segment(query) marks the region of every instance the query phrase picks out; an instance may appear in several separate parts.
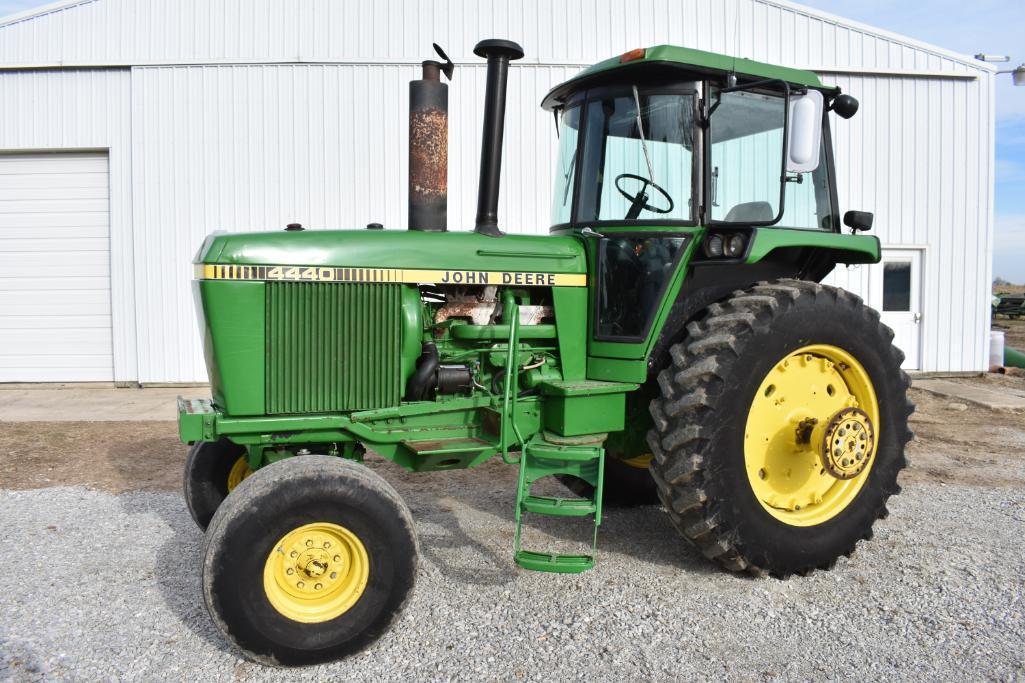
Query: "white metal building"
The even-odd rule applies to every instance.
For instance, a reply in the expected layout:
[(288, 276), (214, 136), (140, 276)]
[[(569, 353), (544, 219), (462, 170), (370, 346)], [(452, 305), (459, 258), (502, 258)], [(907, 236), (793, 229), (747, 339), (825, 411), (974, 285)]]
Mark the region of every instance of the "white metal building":
[[(992, 246), (994, 111), (992, 68), (963, 56), (781, 0), (522, 0), (376, 0), (372, 3), (316, 0), (69, 0), (0, 21), (0, 381), (102, 381), (160, 383), (204, 381), (205, 374), (189, 289), (192, 255), (210, 230), (279, 229), (291, 221), (311, 227), (361, 227), (373, 220), (395, 229), (405, 226), (407, 83), (438, 41), (458, 63), (450, 94), (449, 228), (473, 226), (484, 69), (471, 47), (485, 36), (514, 39), (528, 52), (511, 70), (500, 221), (507, 230), (546, 233), (555, 144), (552, 118), (537, 107), (544, 92), (584, 66), (635, 47), (670, 43), (814, 70), (862, 101), (857, 117), (833, 124), (841, 207), (873, 211), (889, 265), (887, 286), (904, 292), (908, 305), (884, 314), (907, 353), (909, 369), (971, 372), (986, 367)], [(830, 279), (882, 307), (883, 265), (834, 272)]]

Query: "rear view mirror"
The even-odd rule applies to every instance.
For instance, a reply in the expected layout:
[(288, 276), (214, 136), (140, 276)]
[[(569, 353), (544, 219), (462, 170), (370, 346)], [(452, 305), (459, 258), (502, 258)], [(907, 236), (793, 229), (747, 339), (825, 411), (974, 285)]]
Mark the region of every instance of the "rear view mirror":
[(808, 90), (804, 95), (791, 95), (789, 103), (789, 122), (786, 172), (801, 173), (814, 171), (819, 162), (822, 133), (822, 121), (824, 102), (822, 93), (816, 90)]
[(845, 213), (843, 219), (844, 224), (849, 227), (855, 232), (860, 231), (867, 231), (871, 229), (874, 221), (874, 214), (870, 212), (850, 210)]

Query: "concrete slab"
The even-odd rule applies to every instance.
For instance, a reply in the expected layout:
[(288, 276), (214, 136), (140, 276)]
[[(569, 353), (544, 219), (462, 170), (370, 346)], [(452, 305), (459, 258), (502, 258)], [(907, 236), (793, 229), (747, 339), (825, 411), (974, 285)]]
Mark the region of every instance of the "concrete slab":
[(176, 399), (178, 395), (202, 398), (209, 397), (209, 389), (205, 387), (145, 388), (118, 388), (94, 385), (16, 385), (0, 387), (0, 422), (87, 421), (119, 421), (176, 420)]
[(1009, 388), (993, 388), (981, 386), (976, 382), (971, 383), (945, 379), (914, 379), (913, 388), (921, 389), (942, 396), (997, 410), (1025, 410), (1025, 391)]

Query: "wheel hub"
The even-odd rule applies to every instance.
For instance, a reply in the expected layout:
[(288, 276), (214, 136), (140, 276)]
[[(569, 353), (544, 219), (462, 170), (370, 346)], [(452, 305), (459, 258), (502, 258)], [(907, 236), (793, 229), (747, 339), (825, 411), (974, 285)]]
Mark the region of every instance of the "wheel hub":
[(872, 422), (867, 413), (857, 408), (847, 408), (836, 413), (826, 426), (819, 448), (823, 466), (828, 473), (837, 479), (846, 480), (854, 478), (864, 470), (874, 449), (875, 436)]
[(836, 346), (817, 344), (798, 349), (778, 361), (768, 372), (752, 398), (744, 433), (745, 464), (752, 493), (766, 511), (781, 522), (796, 526), (809, 526), (822, 523), (841, 513), (857, 496), (872, 465), (878, 426), (878, 402), (868, 374), (851, 354)]
[(264, 588), (269, 601), (283, 615), (297, 621), (315, 623), (333, 619), (348, 610), (361, 596), (366, 586), (369, 572), (369, 560), (363, 543), (350, 531), (336, 524), (316, 523), (302, 526), (285, 535), (274, 548), (266, 562), (264, 576)]

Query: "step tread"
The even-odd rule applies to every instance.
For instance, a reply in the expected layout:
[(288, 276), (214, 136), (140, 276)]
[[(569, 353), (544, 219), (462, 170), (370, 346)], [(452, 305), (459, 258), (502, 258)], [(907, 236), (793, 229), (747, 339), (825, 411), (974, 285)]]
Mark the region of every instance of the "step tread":
[(579, 461), (598, 460), (603, 452), (600, 446), (564, 446), (542, 443), (530, 443), (527, 449), (529, 458), (554, 460), (566, 460)]
[(639, 388), (639, 384), (609, 381), (589, 380), (557, 380), (540, 382), (541, 392), (546, 395), (557, 396), (585, 396), (632, 392)]
[(594, 557), (590, 555), (562, 555), (525, 550), (520, 550), (514, 554), (514, 560), (517, 565), (529, 570), (559, 573), (579, 573), (594, 567)]
[(563, 498), (527, 495), (522, 501), (523, 508), (529, 512), (554, 516), (587, 516), (596, 512), (597, 508), (593, 500), (576, 498)]
[(457, 438), (422, 440), (417, 441), (403, 440), (402, 444), (420, 455), (433, 454), (456, 453), (479, 451), (489, 448), (494, 447), (494, 443), (481, 438), (471, 437), (461, 437)]

